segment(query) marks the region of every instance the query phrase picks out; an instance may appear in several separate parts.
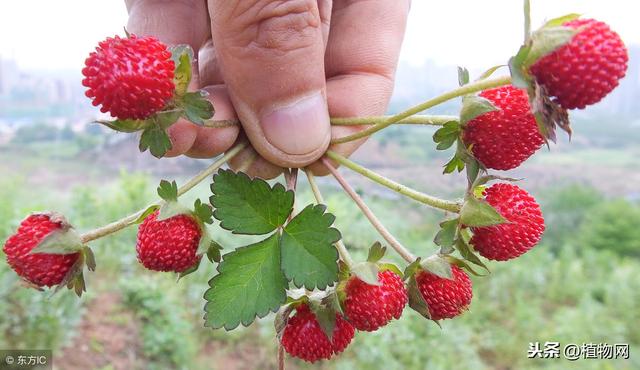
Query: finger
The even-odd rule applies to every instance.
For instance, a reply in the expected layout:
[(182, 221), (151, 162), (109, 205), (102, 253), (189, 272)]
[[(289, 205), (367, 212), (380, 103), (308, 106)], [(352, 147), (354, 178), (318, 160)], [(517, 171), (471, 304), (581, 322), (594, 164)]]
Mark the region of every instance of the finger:
[[(169, 1), (155, 0), (126, 0), (129, 15), (127, 30), (132, 33), (141, 36), (154, 36), (168, 45), (189, 44), (196, 54), (200, 47), (210, 36), (206, 4), (204, 0)], [(164, 156), (173, 157), (184, 154), (191, 148), (195, 141), (198, 133), (198, 127), (181, 118), (167, 130), (173, 146)], [(191, 81), (190, 89), (198, 89), (197, 68), (194, 68), (195, 74)]]
[[(327, 91), (329, 110), (332, 117), (374, 116), (384, 114), (393, 90), (394, 78), (410, 4), (409, 0), (390, 1), (384, 0), (359, 1), (353, 0), (334, 0), (331, 27), (325, 60), (327, 79)], [(366, 139), (337, 145), (333, 145), (329, 148), (347, 157), (354, 152)], [(363, 129), (363, 126), (334, 126), (332, 130), (332, 137), (342, 137)], [(322, 175), (329, 173), (321, 163), (315, 163), (309, 167), (315, 174)]]
[(324, 64), (324, 44), (322, 36), (322, 22), (316, 0), (248, 0), (242, 2), (211, 0), (209, 4), (211, 21), (211, 32), (218, 62), (232, 101), (247, 135), (253, 146), (264, 158), (277, 165), (288, 167), (299, 167), (309, 164), (323, 154), (330, 140), (330, 127), (326, 98)]
[[(269, 162), (263, 158), (251, 147), (247, 147), (239, 153), (228, 162), (230, 168), (236, 171), (241, 171), (252, 177), (258, 177), (267, 180), (275, 178), (281, 174), (284, 169)], [(239, 140), (247, 140), (246, 137), (243, 137)]]
[[(186, 153), (189, 156), (195, 158), (208, 158), (213, 157), (227, 150), (233, 145), (239, 134), (239, 126), (232, 126), (220, 128), (196, 127), (197, 135), (191, 147)], [(225, 85), (217, 85), (204, 88), (209, 94), (208, 98), (213, 102), (215, 110), (213, 120), (219, 120), (238, 119), (230, 100)]]
[(200, 83), (204, 86), (224, 84), (224, 81), (217, 60), (214, 46), (212, 41), (210, 38), (201, 48), (199, 52), (198, 62), (199, 66), (199, 73)]

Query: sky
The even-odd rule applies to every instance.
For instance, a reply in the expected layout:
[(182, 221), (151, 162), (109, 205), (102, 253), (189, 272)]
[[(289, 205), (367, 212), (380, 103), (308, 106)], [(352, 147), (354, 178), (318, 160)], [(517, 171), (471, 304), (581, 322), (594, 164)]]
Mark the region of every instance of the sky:
[[(115, 34), (122, 34), (127, 17), (124, 1), (114, 0), (1, 0), (0, 5), (0, 58), (15, 59), (21, 69), (30, 70), (80, 69), (88, 53), (94, 48), (98, 41)], [(523, 28), (522, 1), (518, 0), (413, 0), (401, 56), (401, 60), (418, 66), (428, 59), (440, 64), (463, 65), (472, 68), (482, 68), (504, 63), (515, 53), (523, 38)], [(532, 0), (532, 23), (534, 27), (542, 24), (544, 20), (569, 13), (578, 13), (607, 22), (619, 33), (627, 44), (640, 44), (640, 27), (636, 18), (640, 11), (640, 2), (632, 0)]]

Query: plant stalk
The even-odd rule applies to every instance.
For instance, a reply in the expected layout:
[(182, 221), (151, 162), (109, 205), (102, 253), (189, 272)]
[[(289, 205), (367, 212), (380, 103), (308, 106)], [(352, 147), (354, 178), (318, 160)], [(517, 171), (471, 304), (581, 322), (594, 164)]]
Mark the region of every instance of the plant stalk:
[[(414, 115), (396, 122), (396, 124), (423, 125), (441, 126), (450, 121), (458, 121), (459, 117), (448, 115)], [(374, 125), (386, 122), (391, 116), (372, 116), (370, 117), (359, 117), (337, 118), (330, 118), (331, 125), (340, 126)], [(229, 120), (206, 120), (203, 126), (211, 128), (220, 128), (240, 125), (240, 121), (236, 119)]]

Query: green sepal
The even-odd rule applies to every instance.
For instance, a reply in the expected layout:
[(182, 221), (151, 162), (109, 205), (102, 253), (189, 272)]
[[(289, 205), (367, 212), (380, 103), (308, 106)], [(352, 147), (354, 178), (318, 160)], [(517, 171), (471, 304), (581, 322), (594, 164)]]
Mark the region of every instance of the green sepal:
[(36, 247), (31, 250), (28, 254), (36, 254), (40, 253), (47, 254), (71, 254), (80, 252), (83, 248), (83, 244), (80, 236), (71, 226), (63, 226), (62, 228), (52, 231), (39, 242)]
[(329, 340), (332, 341), (333, 333), (335, 328), (336, 322), (336, 312), (334, 307), (330, 307), (326, 305), (321, 302), (318, 302), (313, 299), (309, 301), (309, 307), (314, 314), (319, 325), (322, 330)]
[(186, 119), (195, 124), (200, 126), (204, 125), (205, 121), (210, 119), (213, 117), (215, 112), (213, 104), (207, 99), (208, 93), (202, 89), (198, 91), (185, 93), (177, 103), (182, 109), (182, 116)]
[(467, 261), (483, 268), (488, 272), (490, 272), (489, 268), (485, 265), (482, 261), (472, 250), (470, 246), (467, 241), (463, 238), (458, 238), (460, 239), (456, 240), (455, 247), (463, 258)]
[(159, 209), (161, 207), (158, 205), (152, 205), (145, 209), (140, 215), (134, 222), (134, 224), (139, 224), (143, 222), (150, 215)]
[(112, 121), (100, 120), (93, 121), (96, 123), (100, 124), (109, 128), (116, 131), (126, 133), (131, 133), (139, 131), (151, 126), (152, 122), (148, 120), (137, 120), (129, 119), (121, 120), (117, 119)]
[(221, 252), (223, 248), (219, 243), (213, 240), (211, 240), (210, 245), (206, 253), (208, 260), (213, 263), (214, 262), (219, 263), (221, 260)]
[(184, 44), (180, 44), (168, 48), (172, 55), (171, 58), (174, 62), (175, 66), (174, 73), (174, 77), (173, 81), (175, 86), (175, 93), (177, 96), (181, 96), (186, 93), (192, 74), (192, 61), (194, 57), (193, 51), (189, 45)]
[(467, 95), (463, 97), (463, 102), (462, 107), (460, 113), (460, 125), (463, 126), (468, 122), (486, 113), (498, 110), (498, 108), (489, 100), (485, 98), (475, 95)]
[(370, 248), (368, 252), (367, 262), (368, 261), (369, 262), (376, 263), (381, 260), (384, 256), (386, 252), (386, 247), (382, 246), (381, 242), (376, 241)]
[(364, 282), (370, 285), (376, 286), (380, 286), (381, 284), (378, 280), (378, 272), (379, 270), (377, 264), (370, 262), (362, 262), (354, 264), (351, 268), (351, 273), (358, 278)]
[(576, 19), (580, 17), (581, 15), (582, 14), (575, 13), (571, 13), (565, 15), (548, 20), (543, 26), (542, 28), (549, 28), (562, 26), (565, 22), (568, 22)]
[(417, 273), (422, 270), (422, 269), (421, 265), (422, 261), (421, 257), (418, 257), (417, 259), (405, 267), (405, 269), (403, 275), (406, 280), (410, 279), (409, 278)]
[(459, 221), (458, 217), (454, 219), (442, 221), (439, 225), (440, 229), (437, 233), (434, 238), (434, 243), (441, 247), (450, 247), (454, 244), (458, 226)]
[(523, 66), (527, 68), (536, 63), (538, 60), (570, 42), (574, 35), (578, 33), (580, 30), (567, 27), (557, 26), (552, 27), (544, 27), (536, 31), (531, 35), (530, 42), (531, 47), (526, 57), (523, 62)]
[(201, 261), (200, 259), (199, 261), (189, 268), (179, 273), (177, 280), (178, 281), (179, 281), (183, 278), (197, 271), (199, 268)]
[(213, 224), (213, 210), (211, 205), (203, 203), (200, 199), (196, 199), (194, 203), (194, 210), (193, 215), (202, 223), (209, 224)]
[(432, 255), (427, 258), (421, 263), (421, 267), (426, 271), (438, 276), (444, 278), (451, 280), (453, 279), (453, 275), (450, 263), (445, 260), (442, 256), (438, 255)]
[(458, 80), (459, 86), (462, 86), (468, 84), (470, 80), (470, 77), (468, 69), (464, 67), (459, 66), (457, 67), (458, 75)]
[(378, 263), (378, 267), (379, 271), (391, 271), (393, 272), (402, 278), (404, 278), (404, 275), (402, 270), (396, 265), (392, 263)]
[(450, 264), (455, 265), (459, 267), (464, 269), (470, 273), (476, 276), (483, 277), (488, 275), (486, 274), (481, 274), (476, 271), (464, 260), (449, 255), (444, 257)]
[(438, 150), (445, 150), (451, 147), (456, 141), (460, 135), (460, 125), (458, 121), (454, 121), (447, 122), (440, 128), (434, 133), (433, 138), (434, 142), (438, 144), (436, 148)]
[(497, 70), (502, 67), (507, 66), (503, 64), (499, 65), (497, 65), (490, 68), (483, 72), (476, 80), (477, 81), (483, 80), (486, 79), (492, 75)]
[(160, 207), (158, 217), (157, 215), (156, 221), (163, 221), (178, 215), (192, 215), (192, 211), (188, 208), (176, 201), (169, 201), (163, 203)]
[(484, 200), (478, 199), (474, 196), (467, 196), (460, 212), (460, 224), (471, 227), (480, 227), (491, 226), (505, 223), (508, 221), (490, 205)]
[(415, 275), (411, 275), (408, 280), (407, 284), (408, 300), (409, 307), (421, 315), (429, 320), (432, 320), (430, 314), (428, 305), (422, 294), (419, 289), (417, 281)]
[(157, 189), (157, 193), (160, 198), (168, 202), (173, 201), (177, 201), (178, 197), (178, 187), (176, 181), (170, 182), (166, 180), (161, 180), (161, 181)]
[(172, 144), (168, 135), (164, 129), (158, 125), (153, 125), (144, 129), (139, 142), (139, 151), (144, 152), (148, 149), (154, 157), (161, 158), (172, 148)]

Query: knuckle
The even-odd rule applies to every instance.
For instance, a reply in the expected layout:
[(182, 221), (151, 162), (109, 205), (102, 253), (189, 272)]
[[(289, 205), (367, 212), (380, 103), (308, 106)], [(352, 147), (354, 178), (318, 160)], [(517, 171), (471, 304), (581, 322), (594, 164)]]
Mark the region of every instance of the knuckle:
[(235, 20), (235, 32), (231, 32), (232, 42), (234, 46), (246, 48), (248, 52), (286, 53), (310, 47), (316, 43), (321, 37), (321, 23), (316, 0), (288, 0), (272, 1), (254, 1), (254, 5), (240, 9), (236, 9), (236, 14), (231, 14)]

